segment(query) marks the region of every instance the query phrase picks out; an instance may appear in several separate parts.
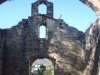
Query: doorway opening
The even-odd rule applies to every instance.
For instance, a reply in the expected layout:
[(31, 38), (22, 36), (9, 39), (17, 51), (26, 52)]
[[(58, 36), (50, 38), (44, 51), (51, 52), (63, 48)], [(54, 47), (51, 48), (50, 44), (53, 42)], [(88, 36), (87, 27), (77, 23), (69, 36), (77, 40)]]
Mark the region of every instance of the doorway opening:
[[(54, 65), (54, 61), (56, 60), (45, 58), (40, 58), (34, 59), (34, 58), (30, 60), (30, 74), (28, 75), (54, 75), (54, 67), (55, 69)], [(34, 61), (33, 62), (33, 60), (34, 60)]]

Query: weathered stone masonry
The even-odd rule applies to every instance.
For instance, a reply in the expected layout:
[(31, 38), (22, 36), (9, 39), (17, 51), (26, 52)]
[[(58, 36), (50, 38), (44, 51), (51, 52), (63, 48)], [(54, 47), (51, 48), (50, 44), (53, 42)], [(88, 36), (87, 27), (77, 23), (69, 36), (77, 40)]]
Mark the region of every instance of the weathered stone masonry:
[[(46, 58), (53, 62), (54, 67), (54, 71), (55, 75), (99, 75), (100, 73), (100, 69), (99, 58), (100, 54), (99, 45), (100, 41), (99, 43), (100, 36), (99, 38), (100, 33), (99, 28), (100, 23), (98, 19), (85, 33), (79, 31), (75, 28), (69, 26), (61, 19), (54, 19), (53, 16), (53, 3), (49, 2), (46, 0), (39, 0), (34, 3), (32, 3), (32, 15), (27, 18), (29, 19), (21, 19), (23, 20), (19, 22), (18, 25), (11, 27), (13, 28), (7, 29), (0, 29), (0, 72), (1, 74), (0, 75), (30, 75), (30, 71), (31, 65), (36, 59)], [(46, 27), (46, 38), (39, 38), (39, 26), (40, 26), (43, 25)], [(43, 3), (47, 6), (47, 14), (39, 14), (38, 11), (38, 6)]]
[(99, 16), (100, 16), (100, 0), (80, 0), (80, 1), (89, 7)]

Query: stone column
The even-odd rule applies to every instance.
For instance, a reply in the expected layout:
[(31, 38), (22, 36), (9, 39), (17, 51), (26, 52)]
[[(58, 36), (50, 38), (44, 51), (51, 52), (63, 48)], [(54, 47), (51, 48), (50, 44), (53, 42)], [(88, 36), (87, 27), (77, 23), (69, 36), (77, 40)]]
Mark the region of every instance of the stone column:
[(47, 16), (52, 17), (53, 17), (53, 3), (49, 2), (47, 4)]
[(36, 3), (32, 3), (31, 12), (31, 16), (35, 16), (38, 15), (38, 2), (34, 2)]

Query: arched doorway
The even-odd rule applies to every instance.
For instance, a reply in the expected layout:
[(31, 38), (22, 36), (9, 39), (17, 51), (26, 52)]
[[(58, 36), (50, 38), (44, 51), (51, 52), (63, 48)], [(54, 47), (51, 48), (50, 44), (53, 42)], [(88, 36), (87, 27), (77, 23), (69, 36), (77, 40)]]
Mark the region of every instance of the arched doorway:
[(55, 59), (54, 59), (47, 57), (34, 57), (30, 59), (29, 62), (29, 75), (54, 75), (55, 73)]

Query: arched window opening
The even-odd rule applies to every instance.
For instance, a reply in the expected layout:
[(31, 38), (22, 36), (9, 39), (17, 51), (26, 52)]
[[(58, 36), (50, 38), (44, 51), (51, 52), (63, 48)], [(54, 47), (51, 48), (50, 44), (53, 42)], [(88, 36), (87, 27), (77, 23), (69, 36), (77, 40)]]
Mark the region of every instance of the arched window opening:
[(31, 75), (54, 75), (54, 67), (52, 62), (48, 59), (44, 58), (45, 59), (38, 59), (34, 61), (31, 67)]
[(42, 25), (42, 26), (39, 27), (39, 38), (46, 38), (46, 27)]
[(47, 12), (47, 8), (45, 4), (42, 4), (38, 6), (38, 13), (41, 14), (46, 14)]

